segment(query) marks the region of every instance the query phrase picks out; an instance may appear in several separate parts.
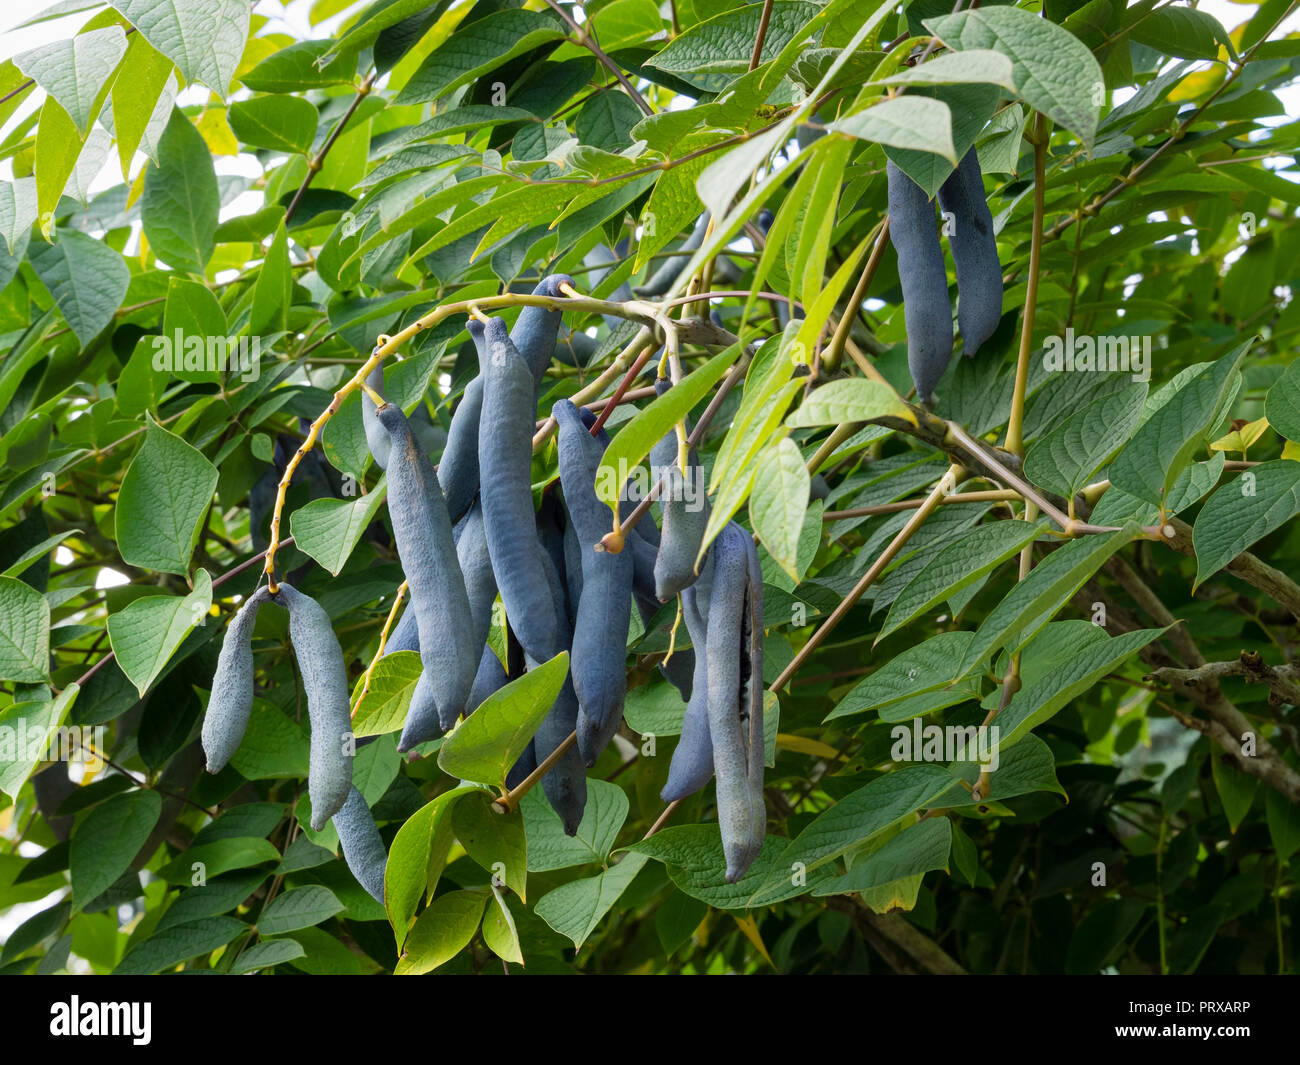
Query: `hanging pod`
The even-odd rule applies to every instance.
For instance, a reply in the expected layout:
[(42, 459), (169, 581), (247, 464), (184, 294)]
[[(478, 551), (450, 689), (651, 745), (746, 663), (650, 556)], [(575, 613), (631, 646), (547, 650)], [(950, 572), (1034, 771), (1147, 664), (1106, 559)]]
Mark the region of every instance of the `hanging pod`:
[(949, 237), (956, 273), (958, 292), (957, 316), (965, 355), (973, 357), (997, 329), (1001, 319), (1003, 295), (1002, 272), (996, 245), (991, 212), (985, 198), (983, 182), (976, 150), (972, 147), (963, 158), (959, 166), (939, 188), (938, 198), (941, 209), (952, 216), (952, 227)]
[(468, 382), (452, 417), (447, 439), (437, 469), (438, 482), (443, 492), (450, 520), (458, 521), (468, 510), (478, 492), (480, 474), (479, 465), (478, 440), (483, 398), (483, 379), (481, 374)]
[(254, 694), (253, 672), (254, 668), (251, 641), (258, 609), (270, 597), (265, 587), (259, 587), (245, 601), (228, 626), (220, 652), (202, 728), (201, 739), (209, 773), (221, 772), (237, 750), (248, 725)]
[[(542, 780), (543, 791), (548, 801), (560, 818), (567, 835), (574, 836), (581, 821), (586, 801), (586, 773), (578, 748), (575, 743), (569, 747)], [(556, 700), (534, 735), (532, 743), (534, 766), (542, 764), (579, 726), (579, 705), (570, 670), (566, 676)], [(564, 609), (565, 590), (561, 575), (552, 563), (549, 554), (542, 553), (542, 566), (550, 593), (550, 608), (554, 616), (560, 649), (570, 650), (570, 631)], [(525, 653), (527, 669), (542, 664)], [(572, 669), (574, 655), (570, 652), (570, 665)]]
[[(480, 503), (476, 502), (455, 530), (457, 557), (464, 581), (469, 607), (470, 634), (467, 641), (472, 648), (484, 648), (491, 628), (494, 603), (497, 595), (497, 585), (489, 554)], [(448, 713), (440, 706), (440, 724), (445, 732), (454, 724), (457, 715)], [(463, 708), (467, 713), (479, 705), (471, 691)], [(471, 687), (477, 686), (477, 673)]]
[(627, 643), (630, 620), (634, 560), (632, 551), (613, 553), (594, 550), (609, 526), (609, 509), (595, 496), (595, 478), (604, 450), (600, 441), (592, 437), (573, 402), (561, 400), (551, 408), (558, 425), (559, 468), (566, 508), (580, 547), (582, 586), (573, 632), (572, 677), (580, 708), (578, 746), (584, 762), (589, 768), (617, 729), (626, 693)]
[(389, 514), (411, 601), (408, 610), (415, 613), (423, 669), (413, 695), (398, 749), (404, 751), (439, 735), (440, 721), (454, 722), (466, 706), (478, 662), (478, 647), (473, 645), (470, 605), (448, 514), (428, 457), (416, 442), (401, 409), (390, 403), (378, 409), (377, 416), (390, 437), (391, 451), (387, 473)]
[(946, 271), (932, 204), (918, 185), (891, 161), (886, 164), (891, 241), (896, 249), (906, 324), (909, 368), (920, 401), (932, 402), (934, 389), (946, 371), (953, 349), (952, 319)]
[[(662, 521), (654, 570), (655, 596), (664, 603), (696, 581), (695, 565), (712, 510), (705, 489), (705, 480), (696, 448), (688, 448), (687, 468), (684, 472), (679, 463), (679, 443), (676, 431), (670, 431), (653, 446), (650, 457), (652, 474), (664, 482), (659, 497)], [(662, 397), (672, 386), (667, 379), (659, 378), (655, 383), (656, 393)]]
[(346, 801), (333, 819), (347, 866), (364, 889), (382, 905), (384, 901), (384, 882), (387, 860), (387, 854), (375, 823), (372, 812), (361, 793), (355, 786), (350, 786)]
[(543, 563), (546, 554), (536, 538), (531, 475), (532, 445), (536, 408), (532, 373), (509, 337), (503, 320), (493, 317), (486, 324), (470, 322), (470, 329), (485, 356), (483, 360), (484, 399), (479, 442), (479, 458), (482, 483), (480, 498), (490, 559), (509, 622), (526, 653), (538, 662), (548, 661), (558, 650), (555, 613)]
[(315, 600), (299, 592), (287, 583), (281, 582), (273, 598), (285, 605), (289, 614), (289, 636), (298, 664), (300, 677), (306, 696), (311, 731), (308, 782), (312, 828), (319, 832), (344, 805), (351, 786), (354, 741), (352, 733), (348, 684), (341, 648), (325, 611)]
[[(362, 390), (361, 394), (363, 425), (369, 451), (377, 466), (383, 471), (387, 468), (391, 444), (386, 431), (380, 423), (377, 414), (377, 406), (366, 391)], [(383, 364), (379, 363), (371, 370), (366, 379), (366, 386), (382, 398), (384, 394)]]
[[(562, 316), (562, 310), (526, 305), (522, 309), (509, 333), (510, 340), (523, 358), (533, 376), (535, 391), (539, 386), (555, 353)], [(553, 298), (562, 296), (560, 289), (561, 284), (573, 285), (573, 280), (569, 275), (555, 274), (543, 278), (533, 290), (533, 295)]]
[(714, 566), (709, 599), (706, 639), (708, 724), (713, 751), (718, 817), (726, 863), (726, 880), (733, 883), (742, 877), (759, 852), (766, 827), (762, 788), (764, 759), (762, 685), (761, 574), (752, 537), (733, 521), (721, 531), (713, 546)]
[[(713, 553), (710, 548), (698, 582), (681, 592), (683, 618), (691, 640), (693, 676), (687, 697), (688, 703), (679, 740), (671, 760), (668, 779), (660, 795), (666, 803), (681, 799), (703, 788), (714, 774), (714, 756), (709, 727), (707, 633)], [(684, 652), (674, 652), (674, 660)]]

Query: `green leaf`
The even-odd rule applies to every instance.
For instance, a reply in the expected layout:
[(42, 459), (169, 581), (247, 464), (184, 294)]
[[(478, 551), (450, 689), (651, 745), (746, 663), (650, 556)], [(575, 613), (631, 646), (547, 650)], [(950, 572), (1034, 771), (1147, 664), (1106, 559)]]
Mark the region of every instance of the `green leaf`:
[(141, 568), (185, 575), (200, 530), (200, 526), (218, 480), (217, 470), (202, 454), (180, 438), (151, 422), (147, 428), (144, 444), (131, 463), (122, 482), (115, 513), (116, 539), (124, 562)]
[(504, 787), (506, 776), (557, 698), (569, 668), (569, 652), (561, 652), (555, 657), (507, 684), (491, 695), (445, 739), (439, 751), (438, 764), (442, 770), (455, 778)]
[(72, 837), (69, 855), (73, 907), (79, 910), (113, 884), (130, 866), (151, 834), (161, 813), (162, 800), (158, 791), (137, 789), (113, 797), (93, 809), (77, 827)]
[(643, 854), (629, 853), (617, 864), (594, 877), (573, 881), (551, 891), (537, 902), (535, 912), (553, 929), (573, 941), (575, 949), (579, 949), (623, 893), (644, 865), (646, 858)]
[(716, 486), (712, 508), (696, 561), (697, 569), (702, 563), (706, 552), (716, 537), (742, 506), (748, 496), (757, 474), (759, 453), (780, 429), (782, 419), (795, 396), (803, 390), (804, 382), (799, 379), (787, 382), (763, 397), (757, 405), (750, 407), (742, 404), (741, 415), (734, 421), (711, 473), (711, 482)]
[(193, 592), (184, 597), (164, 595), (139, 597), (108, 618), (107, 630), (118, 665), (136, 687), (142, 698), (186, 636), (197, 626), (205, 623), (212, 604), (212, 582), (206, 571), (200, 568), (195, 575)]
[(449, 39), (431, 52), (392, 102), (399, 105), (427, 102), (438, 98), (514, 58), (543, 44), (564, 37), (559, 24), (553, 17), (538, 12), (508, 9), (493, 13), (457, 30)]
[[(714, 87), (714, 80), (704, 79), (698, 75), (740, 73), (748, 71), (758, 31), (762, 6), (751, 4), (725, 11), (690, 27), (672, 40), (649, 61), (652, 66), (675, 74), (694, 85)], [(803, 0), (778, 0), (772, 5), (760, 64), (771, 61), (820, 10), (819, 5)]]
[(442, 5), (425, 0), (390, 0), (392, 2), (372, 4), (338, 41), (312, 42), (321, 45), (329, 45), (328, 49), (322, 49), (322, 56), (351, 56), (362, 49), (370, 46), (388, 29), (413, 16), (421, 14), (431, 7), (435, 9)]
[(211, 916), (171, 926), (133, 944), (113, 971), (113, 975), (150, 975), (175, 966), (194, 957), (207, 954), (229, 943), (249, 928), (242, 922), (229, 916)]
[(1212, 429), (1230, 389), (1235, 373), (1253, 341), (1253, 337), (1188, 378), (1167, 398), (1157, 394), (1150, 403), (1163, 399), (1163, 403), (1146, 419), (1126, 446), (1111, 463), (1109, 477), (1113, 485), (1150, 503), (1162, 505), (1169, 489)]
[(518, 808), (508, 814), (502, 813), (488, 793), (481, 792), (456, 804), (452, 816), (452, 832), (469, 857), (526, 902), (527, 846), (523, 817)]
[(740, 350), (737, 345), (713, 357), (703, 366), (682, 378), (676, 385), (644, 407), (637, 415), (625, 423), (606, 449), (596, 473), (594, 485), (597, 497), (616, 513), (623, 493), (623, 488), (628, 472), (645, 458), (656, 443), (680, 421), (713, 388), (735, 361)]
[[(215, 294), (202, 283), (172, 274), (168, 281), (167, 300), (164, 308), (162, 341), (164, 348), (155, 340), (155, 354), (170, 354), (170, 368), (163, 361), (162, 366), (178, 379), (195, 383), (221, 384), (224, 375), (218, 369), (216, 343), (220, 339), (223, 355), (229, 351), (226, 345), (227, 317)], [(156, 359), (151, 365), (158, 367), (160, 360)]]
[(291, 889), (279, 895), (269, 904), (258, 919), (258, 931), (265, 935), (275, 935), (319, 924), (343, 910), (345, 905), (328, 889), (319, 885), (310, 885)]
[(156, 151), (145, 136), (162, 103), (166, 103), (166, 112), (169, 116), (174, 96), (164, 94), (170, 81), (174, 87), (173, 62), (150, 45), (144, 36), (137, 33), (131, 37), (123, 67), (131, 76), (115, 78), (111, 92), (112, 121), (122, 173), (129, 174), (131, 162), (137, 149), (156, 155)]
[(343, 58), (336, 58), (321, 64), (322, 59), (339, 43), (329, 39), (298, 41), (270, 55), (240, 77), (240, 81), (248, 88), (256, 92), (275, 93), (299, 92), (348, 83), (353, 80), (356, 64)]
[(892, 98), (881, 98), (870, 107), (835, 121), (831, 126), (832, 130), (861, 140), (938, 155), (955, 167), (958, 162), (953, 141), (951, 113), (946, 103), (918, 95), (906, 95)]
[(854, 847), (861, 846), (931, 803), (953, 785), (946, 768), (934, 765), (913, 765), (885, 774), (846, 796), (820, 814), (786, 845), (759, 889), (752, 892), (750, 904), (761, 905), (774, 898), (782, 897), (795, 864), (810, 874)]
[(244, 836), (223, 838), (193, 846), (159, 869), (158, 874), (161, 879), (176, 885), (196, 885), (196, 873), (201, 872), (203, 878), (215, 878), (225, 873), (271, 863), (278, 863), (281, 857), (279, 851), (267, 839)]
[(941, 550), (915, 575), (894, 600), (875, 643), (909, 622), (918, 615), (966, 588), (1020, 551), (1046, 528), (1046, 523), (1033, 524), (1009, 519), (978, 526)]
[(48, 96), (42, 106), (37, 128), (34, 166), (37, 214), (42, 234), (47, 241), (51, 239), (55, 209), (72, 176), (85, 140), (79, 133), (74, 122), (57, 100)]
[(1094, 974), (1099, 972), (1120, 946), (1126, 943), (1147, 909), (1147, 903), (1139, 899), (1103, 899), (1085, 915), (1075, 928), (1071, 937), (1065, 961), (1065, 972), (1072, 974)]
[(404, 948), (395, 969), (395, 975), (419, 975), (429, 972), (450, 960), (469, 944), (477, 929), (486, 904), (486, 896), (478, 892), (458, 890), (443, 895), (434, 900), (419, 917), (406, 940)]
[(55, 737), (79, 691), (76, 683), (68, 685), (54, 700), (11, 703), (0, 712), (0, 764), (0, 790), (16, 801), (19, 792), (37, 765), (44, 761), (49, 753), (48, 737)]
[(1095, 137), (1101, 104), (1106, 100), (1104, 74), (1088, 47), (1069, 31), (1044, 18), (1015, 7), (998, 5), (922, 20), (925, 27), (951, 49), (958, 52), (992, 49), (1011, 57), (1013, 87), (1022, 100), (1077, 135), (1090, 152)]
[(1171, 5), (1146, 11), (1137, 20), (1127, 34), (1131, 39), (1169, 56), (1194, 59), (1218, 60), (1220, 42), (1232, 49), (1232, 42), (1221, 24), (1211, 15), (1193, 8)]
[(481, 790), (473, 787), (458, 787), (443, 793), (422, 807), (402, 825), (391, 843), (385, 873), (385, 907), (400, 950), (411, 926), (412, 919), (422, 897), (433, 895), (452, 841), (451, 813), (456, 802), (464, 795)]
[[(808, 194), (800, 205), (800, 214), (794, 221), (794, 231), (797, 239), (795, 255), (787, 261), (791, 284), (790, 295), (799, 297), (805, 308), (805, 316), (812, 317), (811, 311), (824, 287), (824, 276), (844, 168), (855, 145), (849, 138), (830, 137), (808, 188)], [(809, 329), (820, 331), (821, 323), (816, 322)], [(806, 338), (805, 351), (809, 345)]]
[(1021, 689), (997, 718), (999, 734), (999, 749), (1004, 750), (1017, 742), (1031, 730), (1051, 717), (1067, 704), (1089, 690), (1102, 678), (1163, 633), (1165, 628), (1138, 630), (1115, 637), (1091, 642), (1066, 659), (1059, 661), (1054, 668), (1036, 682)]
[(291, 516), (290, 525), (296, 546), (314, 559), (335, 576), (340, 572), (386, 498), (386, 479), (382, 479), (370, 492), (355, 499), (316, 499), (295, 511)]
[(174, 268), (201, 274), (214, 250), (219, 208), (219, 195), (212, 157), (202, 136), (179, 109), (174, 109), (158, 145), (158, 166), (146, 169), (144, 189), (140, 203), (144, 234), (156, 256)]
[(1265, 804), (1266, 818), (1271, 841), (1280, 861), (1286, 863), (1300, 848), (1300, 807), (1292, 803), (1283, 795), (1274, 789), (1270, 788), (1265, 790)]
[(1138, 528), (1131, 524), (1116, 532), (1082, 537), (1068, 542), (1036, 565), (985, 618), (950, 677), (955, 680), (966, 675), (1000, 646), (1012, 651), (1019, 650), (1048, 622), (1055, 613), (1111, 556), (1136, 537)]
[(872, 82), (881, 85), (929, 86), (959, 84), (990, 83), (1014, 92), (1016, 88), (1013, 62), (1007, 55), (995, 50), (967, 49), (962, 51), (941, 53), (926, 62)]
[(1275, 460), (1263, 463), (1240, 474), (1236, 479), (1225, 484), (1210, 496), (1196, 517), (1193, 533), (1193, 544), (1197, 560), (1197, 573), (1193, 591), (1244, 551), (1300, 513), (1300, 463), (1289, 460)]
[(765, 891), (765, 901), (777, 901), (802, 895), (830, 878), (830, 870), (817, 870), (807, 874), (806, 883), (795, 875), (804, 873), (801, 869), (782, 869), (778, 866), (788, 840), (769, 835), (764, 841), (759, 855), (744, 876), (734, 884), (728, 884), (724, 878), (726, 863), (719, 830), (715, 824), (695, 824), (664, 829), (648, 839), (641, 840), (630, 848), (633, 852), (663, 862), (668, 868), (669, 879), (687, 896), (719, 909), (748, 909), (755, 895), (771, 877), (774, 884)]
[[(377, 663), (371, 677), (369, 689), (358, 705), (354, 699), (353, 732), (358, 738), (395, 732), (403, 727), (413, 692), (423, 668), (417, 651), (398, 651), (386, 655)], [(363, 680), (359, 678), (357, 684), (358, 691)]]
[[(981, 802), (993, 803), (1035, 792), (1051, 792), (1065, 797), (1066, 793), (1056, 776), (1054, 756), (1050, 747), (1033, 733), (1026, 734), (1007, 751), (990, 752), (989, 748), (995, 740), (994, 734), (988, 732), (989, 739), (981, 743), (977, 735), (971, 735), (967, 728), (967, 748), (974, 756), (968, 760), (952, 762), (948, 768), (950, 773), (973, 786), (986, 766), (979, 758), (984, 757), (989, 762), (991, 791)], [(939, 801), (940, 806), (970, 804), (970, 790), (959, 785)]]
[(50, 609), (45, 597), (29, 585), (14, 577), (5, 576), (0, 579), (0, 680), (20, 683), (39, 683), (48, 680)]
[(258, 943), (242, 952), (229, 970), (230, 974), (237, 975), (273, 967), (304, 956), (305, 950), (301, 944), (291, 939), (276, 939)]
[(944, 817), (926, 819), (905, 829), (864, 858), (857, 860), (846, 874), (817, 887), (813, 896), (849, 894), (885, 885), (896, 880), (941, 869), (947, 871), (952, 839), (951, 821)]
[[(634, 270), (639, 273), (652, 261), (651, 257), (672, 242), (683, 229), (694, 221), (702, 207), (695, 190), (695, 181), (708, 163), (709, 157), (704, 155), (681, 163), (664, 172), (654, 186), (642, 214), (643, 235), (637, 246)], [(718, 142), (726, 134), (715, 130), (700, 130), (675, 139), (667, 148), (670, 158), (679, 159), (699, 149)], [(684, 112), (663, 112), (664, 115), (680, 115)]]
[(245, 0), (111, 0), (112, 5), (159, 51), (175, 63), (187, 82), (201, 82), (224, 99), (243, 53), (249, 30), (251, 7)]
[(286, 318), (292, 300), (293, 279), (289, 260), (287, 235), (284, 223), (281, 219), (265, 256), (255, 284), (247, 332), (250, 337), (285, 332)]
[(248, 780), (291, 779), (307, 775), (309, 760), (309, 743), (301, 727), (276, 706), (261, 699), (255, 699), (248, 724), (240, 745), (230, 762), (239, 774)]
[(1248, 775), (1232, 766), (1222, 757), (1215, 756), (1210, 758), (1212, 777), (1231, 832), (1235, 833), (1249, 811), (1260, 782), (1258, 778)]
[[(945, 686), (952, 680), (951, 663), (965, 654), (973, 634), (968, 632), (953, 631), (940, 633), (908, 649), (878, 668), (852, 688), (827, 716), (827, 720), (883, 707)], [(971, 697), (969, 690), (935, 693), (952, 700), (929, 708), (936, 709), (959, 702)]]
[(794, 581), (799, 581), (798, 563), (799, 543), (809, 498), (810, 478), (799, 449), (790, 438), (784, 438), (774, 447), (767, 449), (759, 459), (749, 505), (750, 517), (754, 529), (773, 558)]
[(53, 98), (57, 100), (72, 119), (80, 137), (85, 137), (93, 120), (109, 90), (111, 77), (127, 51), (127, 39), (121, 26), (113, 26), (82, 32), (68, 39), (56, 40), (15, 56), (13, 62)]
[(1268, 391), (1265, 400), (1265, 414), (1269, 423), (1277, 432), (1290, 441), (1300, 441), (1300, 359), (1290, 363)]
[[(39, 218), (37, 180), (29, 177), (0, 183), (0, 230), (12, 255), (29, 233), (31, 226)], [(62, 190), (61, 185), (54, 199)]]
[(242, 143), (255, 147), (294, 154), (305, 154), (309, 152), (315, 138), (319, 116), (317, 109), (310, 101), (298, 96), (279, 94), (254, 97), (233, 103), (227, 112), (231, 128)]
[(850, 378), (830, 382), (812, 391), (800, 406), (784, 422), (790, 429), (826, 425), (838, 425), (849, 422), (863, 422), (888, 417), (896, 418), (915, 424), (914, 415), (891, 387), (883, 383), (862, 378)]
[(504, 961), (522, 965), (524, 961), (518, 932), (514, 918), (506, 901), (499, 891), (493, 891), (493, 902), (483, 920), (482, 932), (485, 945)]
[(56, 305), (84, 347), (111, 321), (121, 303), (132, 274), (119, 254), (106, 244), (76, 230), (60, 230), (58, 242), (52, 244), (36, 243), (31, 249), (31, 266), (55, 300)]
[(1122, 390), (1103, 396), (1067, 417), (1034, 443), (1025, 456), (1024, 473), (1034, 483), (1069, 499), (1089, 483), (1093, 475), (1125, 443), (1136, 428), (1147, 396), (1147, 384), (1137, 383)]
[(562, 821), (537, 788), (529, 791), (522, 800), (521, 807), (528, 840), (527, 858), (529, 872), (542, 872), (591, 863), (604, 863), (628, 815), (629, 801), (625, 792), (615, 784), (593, 778), (587, 781), (587, 800), (582, 819), (575, 834), (571, 837), (565, 834)]

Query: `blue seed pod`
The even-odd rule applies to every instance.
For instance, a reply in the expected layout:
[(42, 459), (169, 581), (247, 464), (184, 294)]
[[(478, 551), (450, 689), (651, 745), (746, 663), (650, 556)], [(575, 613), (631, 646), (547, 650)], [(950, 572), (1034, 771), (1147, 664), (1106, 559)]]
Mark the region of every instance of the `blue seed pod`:
[[(362, 403), (363, 425), (369, 450), (376, 464), (381, 470), (387, 468), (390, 444), (387, 433), (379, 422), (375, 403), (363, 389), (362, 394)], [(381, 362), (367, 375), (366, 382), (367, 386), (383, 398), (384, 394), (383, 366)]]
[(282, 581), (274, 598), (286, 606), (289, 613), (289, 637), (298, 661), (300, 677), (306, 697), (311, 730), (308, 787), (312, 811), (310, 825), (319, 832), (346, 802), (351, 785), (354, 739), (352, 734), (348, 683), (341, 649), (325, 610), (314, 600)]
[(956, 272), (959, 295), (957, 313), (965, 355), (972, 357), (995, 332), (1001, 320), (1003, 295), (1002, 272), (997, 250), (991, 213), (985, 197), (983, 183), (976, 150), (972, 147), (963, 158), (959, 166), (939, 188), (938, 199), (942, 210), (953, 217), (952, 233), (948, 234)]
[[(567, 835), (574, 835), (581, 821), (586, 801), (586, 780), (585, 771), (577, 745), (569, 747), (552, 769), (542, 779), (543, 791), (552, 807), (560, 817)], [(540, 765), (578, 728), (580, 715), (578, 701), (570, 673), (566, 678), (557, 699), (533, 737), (534, 765)], [(569, 630), (564, 614), (564, 592), (560, 576), (551, 563), (549, 555), (543, 553), (542, 560), (548, 586), (551, 591), (551, 609), (555, 617), (559, 641), (563, 648), (569, 648)], [(527, 668), (533, 668), (540, 663), (525, 654)]]
[(547, 661), (557, 653), (555, 618), (543, 565), (545, 553), (536, 538), (531, 481), (532, 438), (536, 411), (532, 373), (507, 334), (503, 320), (490, 317), (485, 327), (478, 323), (488, 352), (482, 370), (484, 393), (479, 445), (482, 485), (481, 500), (486, 536), (492, 565), (509, 623), (527, 654), (539, 661)]
[(609, 526), (609, 510), (595, 495), (594, 480), (604, 449), (599, 440), (592, 438), (577, 408), (569, 400), (561, 400), (551, 408), (558, 425), (559, 466), (566, 507), (581, 549), (582, 589), (573, 632), (572, 677), (582, 715), (577, 744), (587, 766), (593, 765), (602, 748), (617, 729), (626, 693), (626, 662), (634, 561), (632, 552), (598, 552), (594, 548)]
[(663, 519), (662, 535), (654, 571), (656, 596), (664, 603), (696, 581), (695, 562), (703, 542), (711, 510), (705, 491), (703, 472), (693, 448), (691, 450), (689, 472), (685, 474), (675, 463), (667, 467), (665, 477), (666, 485), (660, 496)]
[(384, 879), (387, 861), (387, 854), (370, 809), (361, 793), (355, 786), (351, 786), (345, 803), (333, 818), (345, 861), (350, 871), (365, 890), (382, 905), (384, 901)]
[(706, 641), (709, 731), (714, 753), (718, 817), (727, 864), (726, 881), (733, 883), (742, 877), (756, 856), (766, 827), (754, 824), (762, 798), (755, 800), (755, 780), (761, 797), (763, 750), (762, 738), (761, 631), (754, 633), (754, 600), (761, 595), (761, 584), (754, 586), (750, 555), (757, 555), (751, 537), (733, 521), (720, 533), (713, 546), (714, 562)]
[(467, 512), (479, 490), (479, 430), (482, 407), (483, 378), (481, 374), (469, 382), (453, 415), (447, 439), (437, 470), (438, 482), (443, 492), (450, 521), (456, 522)]
[(408, 602), (404, 611), (393, 628), (385, 644), (383, 657), (401, 650), (420, 651), (417, 615)]
[(513, 789), (523, 782), (537, 767), (537, 760), (533, 741), (531, 739), (507, 774), (506, 785), (507, 789)]
[(708, 605), (707, 600), (696, 587), (689, 587), (681, 593), (684, 621), (693, 646), (693, 676), (680, 738), (672, 757), (668, 779), (661, 793), (664, 802), (676, 801), (702, 789), (713, 775), (713, 750), (709, 730), (708, 707), (708, 662), (706, 650)]
[[(487, 544), (481, 505), (476, 502), (457, 528), (456, 548), (469, 605), (470, 646), (484, 648), (491, 628), (493, 607), (497, 594), (497, 585)], [(471, 692), (462, 708), (439, 706), (439, 721), (444, 732), (450, 730), (460, 712), (470, 712), (479, 705)], [(477, 673), (473, 683), (477, 684)]]
[(237, 750), (247, 727), (254, 696), (254, 669), (251, 641), (258, 609), (269, 597), (265, 587), (259, 587), (243, 604), (227, 628), (214, 676), (201, 736), (209, 773), (220, 772)]
[(934, 388), (942, 377), (951, 358), (953, 343), (952, 321), (946, 272), (932, 205), (918, 185), (891, 161), (886, 165), (891, 240), (897, 253), (908, 341), (908, 365), (920, 401), (932, 402)]
[(584, 332), (574, 331), (567, 331), (557, 338), (554, 356), (561, 364), (583, 368), (587, 366), (599, 349), (600, 341)]
[(467, 707), (467, 714), (471, 713), (481, 705), (484, 700), (504, 686), (509, 679), (504, 666), (491, 646), (485, 646), (482, 653)]
[[(523, 358), (532, 374), (536, 390), (555, 352), (562, 314), (561, 310), (550, 310), (540, 307), (524, 306), (509, 334), (511, 342)], [(573, 284), (573, 279), (569, 275), (557, 274), (545, 277), (533, 290), (534, 295), (550, 297), (561, 296), (560, 284)]]
[(390, 436), (391, 450), (388, 471), (388, 507), (399, 557), (406, 575), (411, 602), (408, 610), (415, 612), (423, 671), (414, 691), (399, 749), (405, 751), (439, 734), (439, 720), (446, 714), (451, 722), (463, 712), (472, 686), (482, 642), (474, 643), (470, 605), (448, 514), (429, 459), (413, 438), (402, 410), (391, 404), (378, 409), (378, 419)]

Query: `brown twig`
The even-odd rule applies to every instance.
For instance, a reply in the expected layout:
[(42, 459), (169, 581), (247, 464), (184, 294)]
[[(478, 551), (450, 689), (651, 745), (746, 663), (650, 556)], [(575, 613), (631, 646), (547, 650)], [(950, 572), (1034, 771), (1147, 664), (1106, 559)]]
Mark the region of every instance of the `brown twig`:
[(362, 102), (370, 93), (377, 75), (377, 71), (371, 71), (358, 88), (355, 96), (347, 110), (335, 125), (319, 152), (308, 163), (308, 172), (286, 210), (285, 221), (286, 227), (294, 216), (303, 198), (316, 175), (321, 169), (327, 155)]
[(595, 39), (594, 31), (587, 28), (590, 24), (589, 18), (586, 25), (580, 25), (554, 0), (546, 0), (547, 5), (559, 15), (573, 34), (575, 42), (591, 51), (598, 61), (608, 69), (629, 96), (645, 115), (651, 115), (655, 112), (619, 67), (601, 48)]
[(768, 30), (774, 4), (774, 0), (764, 0), (755, 42), (748, 68), (750, 72), (758, 67)]

